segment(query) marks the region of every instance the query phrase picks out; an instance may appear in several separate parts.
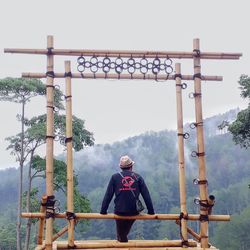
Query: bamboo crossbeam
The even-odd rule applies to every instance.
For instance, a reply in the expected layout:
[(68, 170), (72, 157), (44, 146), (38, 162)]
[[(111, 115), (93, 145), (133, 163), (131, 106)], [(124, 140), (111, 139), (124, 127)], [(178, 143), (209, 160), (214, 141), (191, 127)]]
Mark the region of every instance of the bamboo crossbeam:
[[(144, 220), (178, 220), (179, 218), (179, 214), (158, 214), (152, 215), (144, 214), (133, 216), (121, 216), (110, 213), (111, 214), (104, 215), (97, 213), (75, 213), (76, 217), (76, 219), (125, 219), (125, 220), (129, 219)], [(230, 221), (230, 215), (208, 215), (209, 221)], [(23, 213), (21, 214), (22, 218), (44, 218), (44, 214), (42, 213), (36, 212), (38, 213)], [(191, 221), (195, 221), (199, 220), (200, 216), (201, 215), (193, 214), (188, 214), (188, 218), (187, 219)], [(60, 214), (55, 214), (55, 218), (65, 219), (67, 214), (63, 213), (58, 213)]]
[[(161, 241), (153, 240), (143, 240), (138, 241), (130, 241), (125, 243), (114, 241), (100, 242), (96, 241), (92, 242), (87, 241), (85, 242), (75, 242), (75, 249), (90, 249), (111, 248), (120, 248), (125, 249), (133, 247), (138, 247), (136, 248), (145, 247), (181, 247), (182, 245), (182, 241), (180, 240), (165, 240), (167, 241), (159, 240)], [(57, 242), (57, 245), (58, 249), (68, 248), (68, 244), (63, 242)], [(193, 241), (191, 241), (187, 243), (189, 247), (196, 247), (197, 243)]]
[[(198, 241), (199, 243), (201, 239), (201, 238), (199, 234), (198, 234), (192, 229), (188, 227), (187, 228), (187, 232), (194, 237), (194, 239)], [(176, 220), (176, 224), (179, 225), (180, 225), (180, 220)]]
[[(147, 51), (125, 50), (96, 50), (74, 49), (53, 49), (50, 51), (52, 55), (79, 56), (98, 56), (103, 57), (107, 56), (112, 57), (120, 57), (118, 56), (127, 57), (139, 57), (156, 58), (154, 57), (162, 58), (171, 57), (169, 58), (188, 59), (193, 58), (198, 54), (195, 52), (171, 51)], [(223, 59), (238, 60), (242, 55), (242, 53), (233, 53), (211, 52), (200, 52), (200, 58), (205, 59)], [(32, 49), (10, 48), (5, 48), (4, 51), (6, 53), (28, 54), (47, 55), (49, 50), (43, 49)]]
[[(99, 73), (95, 74), (89, 73), (82, 74), (78, 73), (72, 73), (72, 78), (93, 79), (123, 79), (132, 80), (130, 79), (139, 80), (157, 80), (161, 81), (168, 80), (175, 80), (175, 75), (170, 75), (169, 74), (168, 79), (166, 75), (158, 75), (156, 79), (156, 76), (152, 74), (146, 74), (145, 77), (141, 74), (133, 74), (132, 76), (129, 74), (120, 74), (120, 76), (117, 74), (111, 74)], [(44, 73), (38, 73), (24, 72), (23, 74), (22, 72), (22, 77), (27, 78), (46, 78), (46, 74)], [(203, 75), (202, 77), (201, 75), (201, 80), (208, 81), (222, 81), (224, 77), (220, 76), (207, 76)], [(185, 80), (192, 80), (193, 82), (193, 75), (182, 75), (182, 79)], [(54, 73), (54, 78), (64, 78), (66, 74), (62, 73)]]

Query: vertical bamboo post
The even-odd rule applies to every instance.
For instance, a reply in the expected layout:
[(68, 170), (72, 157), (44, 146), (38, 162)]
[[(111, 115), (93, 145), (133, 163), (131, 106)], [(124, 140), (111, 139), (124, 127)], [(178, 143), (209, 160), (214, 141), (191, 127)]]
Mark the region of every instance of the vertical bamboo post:
[[(197, 133), (197, 154), (198, 158), (199, 176), (199, 180), (202, 181), (199, 185), (200, 201), (203, 202), (207, 202), (208, 193), (207, 188), (206, 170), (205, 157), (204, 137), (203, 130), (202, 102), (201, 93), (201, 69), (199, 53), (200, 51), (200, 44), (199, 39), (193, 39), (193, 50), (198, 54), (194, 58), (194, 86), (195, 108), (196, 123)], [(201, 244), (201, 248), (208, 248), (208, 220), (204, 219), (206, 220), (201, 220), (200, 226)], [(208, 215), (208, 211), (201, 206), (200, 207), (200, 215), (205, 217)]]
[[(47, 58), (47, 76), (46, 80), (47, 88), (47, 125), (46, 148), (46, 188), (47, 196), (51, 197), (54, 195), (53, 184), (53, 163), (54, 141), (54, 87), (53, 89), (54, 79), (53, 77), (54, 73), (54, 60), (53, 55), (49, 52), (53, 47), (53, 36), (47, 36), (47, 47), (48, 51)], [(46, 220), (46, 231), (45, 238), (46, 250), (52, 250), (53, 223), (53, 218), (51, 217)]]
[[(39, 221), (38, 234), (37, 243), (38, 245), (42, 245), (43, 243), (44, 228), (45, 222), (45, 218), (40, 218)], [(47, 202), (47, 197), (45, 194), (43, 197), (42, 195), (41, 203), (40, 212), (45, 214), (46, 210), (46, 208), (44, 204)]]
[[(71, 82), (71, 68), (70, 61), (65, 61), (65, 70), (66, 92), (66, 136), (67, 158), (67, 212), (71, 214), (71, 216), (74, 212), (73, 197), (74, 190), (73, 179), (73, 172), (72, 139), (72, 103)], [(75, 222), (74, 218), (70, 217), (68, 221), (68, 244), (70, 247), (74, 247), (74, 228)]]
[(181, 232), (181, 237), (183, 241), (183, 246), (187, 245), (188, 238), (187, 227), (187, 220), (185, 219), (187, 215), (186, 200), (186, 191), (185, 170), (184, 149), (184, 143), (183, 122), (183, 117), (182, 98), (182, 94), (181, 73), (181, 67), (180, 63), (176, 63), (175, 65), (176, 79), (176, 93), (177, 115), (177, 120), (178, 142), (178, 146), (179, 178), (180, 200), (181, 216), (180, 220)]

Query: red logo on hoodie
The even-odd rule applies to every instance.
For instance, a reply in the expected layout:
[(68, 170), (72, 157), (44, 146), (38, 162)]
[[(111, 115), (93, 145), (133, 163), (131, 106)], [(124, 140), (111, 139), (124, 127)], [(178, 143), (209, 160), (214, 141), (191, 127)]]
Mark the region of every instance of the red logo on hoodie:
[(135, 190), (135, 188), (131, 188), (131, 187), (135, 181), (132, 177), (128, 176), (126, 176), (122, 178), (122, 182), (123, 188), (119, 189), (122, 190)]

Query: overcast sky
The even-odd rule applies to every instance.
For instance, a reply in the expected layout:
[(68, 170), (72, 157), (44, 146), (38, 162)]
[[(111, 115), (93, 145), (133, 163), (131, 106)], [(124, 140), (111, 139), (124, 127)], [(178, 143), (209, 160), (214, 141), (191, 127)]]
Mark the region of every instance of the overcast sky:
[[(201, 68), (202, 74), (223, 76), (223, 82), (203, 82), (203, 114), (204, 118), (239, 107), (244, 108), (248, 104), (240, 98), (240, 93), (237, 82), (241, 74), (249, 74), (250, 57), (249, 14), (250, 2), (243, 0), (231, 1), (225, 0), (215, 1), (187, 0), (189, 1), (147, 0), (128, 0), (124, 1), (114, 0), (98, 1), (75, 0), (71, 1), (61, 0), (26, 1), (2, 0), (1, 7), (0, 24), (1, 28), (0, 51), (0, 77), (20, 77), (22, 72), (46, 72), (46, 57), (37, 55), (3, 54), (3, 48), (46, 48), (46, 41), (47, 35), (54, 35), (54, 48), (77, 49), (100, 49), (185, 51), (192, 52), (193, 38), (200, 38), (201, 51), (212, 52), (243, 52), (243, 57), (239, 60), (202, 60)], [(147, 81), (73, 80), (73, 110), (74, 114), (85, 120), (87, 129), (93, 132), (97, 143), (110, 143), (116, 141), (151, 130), (156, 131), (176, 128), (175, 86), (173, 81), (163, 82)], [(1, 102), (0, 159), (0, 168), (12, 166), (15, 160), (5, 149), (7, 145), (3, 138), (20, 132), (20, 125), (16, 121), (16, 114), (21, 112), (19, 105)], [(189, 92), (193, 92), (193, 83), (189, 81), (187, 90), (183, 92), (184, 103), (184, 122), (194, 121), (194, 100), (187, 98)], [(29, 104), (27, 112), (29, 117), (46, 112), (46, 104), (43, 98)], [(73, 67), (72, 71), (76, 73), (76, 58), (61, 57), (55, 60), (55, 72), (63, 72), (64, 60), (70, 59)], [(193, 75), (192, 60), (174, 60), (173, 64), (181, 61), (183, 74)], [(61, 86), (61, 90), (64, 91), (64, 79), (55, 79), (55, 83)]]

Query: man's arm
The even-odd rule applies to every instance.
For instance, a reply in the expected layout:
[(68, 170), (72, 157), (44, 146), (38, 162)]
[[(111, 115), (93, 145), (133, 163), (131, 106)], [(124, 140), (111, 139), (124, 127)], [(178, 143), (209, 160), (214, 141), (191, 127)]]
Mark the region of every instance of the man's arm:
[(147, 187), (145, 182), (144, 181), (142, 177), (140, 177), (140, 182), (139, 180), (140, 186), (140, 191), (147, 207), (148, 213), (149, 214), (155, 214), (151, 198)]
[(100, 213), (103, 214), (107, 214), (107, 211), (110, 203), (113, 197), (114, 193), (114, 186), (113, 179), (111, 176), (111, 178), (108, 185), (104, 198), (102, 202), (101, 210)]

